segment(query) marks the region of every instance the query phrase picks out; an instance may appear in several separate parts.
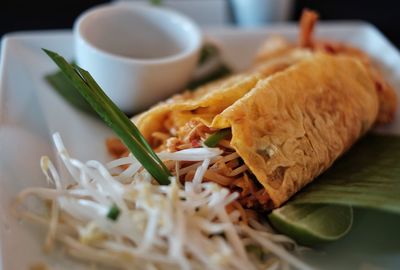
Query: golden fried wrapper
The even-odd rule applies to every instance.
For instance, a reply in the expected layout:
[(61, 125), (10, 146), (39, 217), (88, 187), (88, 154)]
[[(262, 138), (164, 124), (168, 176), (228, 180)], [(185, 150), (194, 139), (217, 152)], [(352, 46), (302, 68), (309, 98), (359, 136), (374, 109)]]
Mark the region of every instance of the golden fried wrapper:
[(188, 92), (174, 97), (144, 113), (136, 118), (136, 123), (146, 139), (151, 140), (151, 133), (165, 129), (165, 121), (171, 121), (170, 126), (178, 128), (193, 119), (201, 121), (211, 128), (218, 129), (231, 127), (232, 131), (231, 145), (237, 152), (267, 192), (274, 208), (278, 207), (329, 167), (339, 157), (361, 136), (372, 127), (377, 118), (379, 107), (379, 98), (372, 78), (365, 65), (354, 57), (329, 55), (324, 53), (313, 53), (308, 50), (299, 49), (271, 59), (256, 66), (248, 72), (206, 85), (193, 92)]
[(151, 134), (156, 131), (160, 131), (165, 121), (171, 121), (173, 126), (181, 126), (191, 119), (199, 120), (209, 126), (214, 118), (214, 117), (230, 106), (248, 92), (253, 89), (257, 82), (287, 68), (292, 65), (312, 55), (308, 50), (297, 49), (290, 53), (258, 64), (248, 71), (219, 80), (205, 85), (193, 91), (187, 91), (182, 94), (178, 94), (167, 100), (155, 106), (149, 110), (133, 118), (133, 120), (139, 128), (146, 139), (151, 141)]
[(274, 207), (278, 207), (325, 170), (374, 124), (379, 110), (379, 99), (375, 90), (374, 83), (364, 65), (360, 62), (351, 57), (316, 54), (316, 55), (266, 79), (259, 81), (255, 88), (216, 117), (211, 126), (217, 128), (232, 127), (232, 136), (231, 144), (266, 190), (273, 202)]

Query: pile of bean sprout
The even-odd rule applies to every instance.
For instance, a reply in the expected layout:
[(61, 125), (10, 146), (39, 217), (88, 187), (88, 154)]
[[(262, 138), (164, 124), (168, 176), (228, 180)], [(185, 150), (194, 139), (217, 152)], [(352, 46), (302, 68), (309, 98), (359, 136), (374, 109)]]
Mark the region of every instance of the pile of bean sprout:
[[(20, 217), (46, 226), (47, 230), (44, 246), (50, 252), (58, 243), (63, 246), (69, 255), (88, 262), (120, 269), (288, 269), (312, 269), (291, 253), (300, 249), (293, 240), (283, 235), (279, 235), (266, 223), (251, 217), (244, 217), (243, 213), (229, 206), (237, 199), (238, 195), (215, 183), (202, 181), (204, 173), (210, 163), (223, 152), (217, 148), (206, 148), (188, 149), (171, 153), (158, 153), (163, 161), (177, 161), (188, 160), (200, 162), (192, 181), (187, 181), (183, 185), (173, 177), (169, 186), (160, 186), (132, 155), (110, 162), (105, 166), (93, 159), (85, 163), (70, 157), (58, 133), (54, 133), (53, 138), (57, 152), (70, 175), (62, 178), (48, 157), (41, 157), (41, 167), (51, 187), (47, 188), (35, 187), (25, 189), (18, 196), (16, 202), (16, 211)], [(27, 204), (27, 198), (33, 196), (46, 204), (48, 210), (46, 214), (40, 213)], [(126, 170), (121, 171), (121, 165), (128, 165)]]

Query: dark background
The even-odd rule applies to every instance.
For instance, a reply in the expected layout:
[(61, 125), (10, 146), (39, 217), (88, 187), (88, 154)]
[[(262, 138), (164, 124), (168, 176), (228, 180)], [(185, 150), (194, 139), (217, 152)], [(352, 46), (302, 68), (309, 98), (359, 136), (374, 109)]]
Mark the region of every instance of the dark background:
[[(8, 32), (23, 30), (62, 29), (71, 28), (75, 19), (81, 12), (94, 5), (104, 3), (110, 1), (98, 0), (58, 0), (50, 2), (37, 0), (32, 1), (28, 0), (2, 0), (0, 4), (0, 37), (4, 34)], [(297, 20), (303, 8), (308, 7), (317, 10), (320, 14), (322, 20), (354, 20), (352, 19), (368, 21), (376, 26), (398, 47), (400, 47), (400, 1), (392, 0), (375, 0), (371, 1), (353, 0), (297, 0), (295, 9), (292, 15), (292, 20)]]

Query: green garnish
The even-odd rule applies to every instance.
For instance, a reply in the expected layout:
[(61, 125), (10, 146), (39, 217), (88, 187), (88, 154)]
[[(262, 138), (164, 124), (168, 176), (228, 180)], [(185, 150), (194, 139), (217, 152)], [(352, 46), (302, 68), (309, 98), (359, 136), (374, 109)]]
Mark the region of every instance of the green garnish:
[(351, 149), (348, 153), (335, 162), (333, 166), (325, 173), (309, 185), (300, 191), (291, 201), (291, 203), (333, 204), (348, 205), (385, 211), (400, 214), (400, 168), (399, 164), (400, 156), (400, 137), (392, 135), (380, 135), (372, 134), (364, 137), (355, 145)]
[(352, 206), (319, 204), (295, 204), (289, 203), (279, 208), (274, 210), (268, 215), (268, 219), (277, 230), (295, 240), (300, 244), (305, 245), (317, 245), (335, 241), (346, 235), (351, 229), (353, 222), (353, 211)]
[(227, 137), (231, 134), (231, 129), (229, 128), (225, 128), (227, 129), (222, 129), (210, 135), (204, 142), (205, 145), (209, 147), (216, 147), (221, 140)]
[(217, 57), (219, 53), (219, 51), (217, 47), (213, 44), (211, 43), (207, 43), (203, 45), (203, 46), (200, 53), (199, 64), (200, 65), (204, 64), (205, 62), (214, 57)]
[(73, 106), (82, 111), (89, 114), (98, 117), (97, 113), (93, 110), (89, 103), (84, 99), (65, 75), (62, 71), (58, 71), (56, 72), (45, 76), (46, 81), (50, 84), (55, 91), (60, 95), (69, 103)]
[(116, 221), (120, 214), (120, 211), (118, 207), (115, 204), (111, 206), (107, 214), (107, 217), (112, 220), (115, 221)]
[(188, 90), (193, 90), (200, 86), (208, 83), (222, 78), (232, 74), (233, 72), (231, 68), (222, 60), (220, 59), (221, 53), (220, 49), (215, 44), (211, 43), (205, 43), (202, 48), (200, 53), (200, 57), (198, 63), (198, 68), (207, 65), (208, 62), (212, 62), (213, 58), (217, 60), (218, 65), (214, 67), (210, 70), (204, 75), (199, 78), (196, 78), (190, 82), (187, 86)]
[(349, 206), (367, 208), (400, 214), (400, 168), (399, 164), (400, 156), (400, 137), (392, 135), (375, 135), (370, 134), (361, 139), (349, 152), (342, 157), (326, 172), (308, 186), (304, 188), (285, 205), (269, 214), (269, 219), (277, 230), (289, 236), (302, 244), (313, 245), (336, 240), (346, 234), (352, 223), (352, 214)]
[(61, 56), (54, 52), (44, 49), (42, 50), (53, 60), (64, 73), (79, 92), (99, 115), (112, 129), (142, 165), (162, 186), (170, 183), (169, 178), (171, 174), (149, 145), (135, 125), (130, 120), (111, 100), (104, 92), (87, 71), (77, 66), (71, 65)]

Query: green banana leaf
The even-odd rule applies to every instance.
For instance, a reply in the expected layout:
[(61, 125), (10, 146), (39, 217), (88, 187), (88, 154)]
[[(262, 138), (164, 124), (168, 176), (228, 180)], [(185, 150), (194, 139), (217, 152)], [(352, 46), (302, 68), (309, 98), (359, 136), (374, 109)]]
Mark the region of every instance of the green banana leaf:
[(348, 205), (387, 211), (400, 214), (400, 136), (370, 134), (363, 138), (342, 157), (336, 161), (330, 169), (296, 195), (289, 203), (318, 203)]

